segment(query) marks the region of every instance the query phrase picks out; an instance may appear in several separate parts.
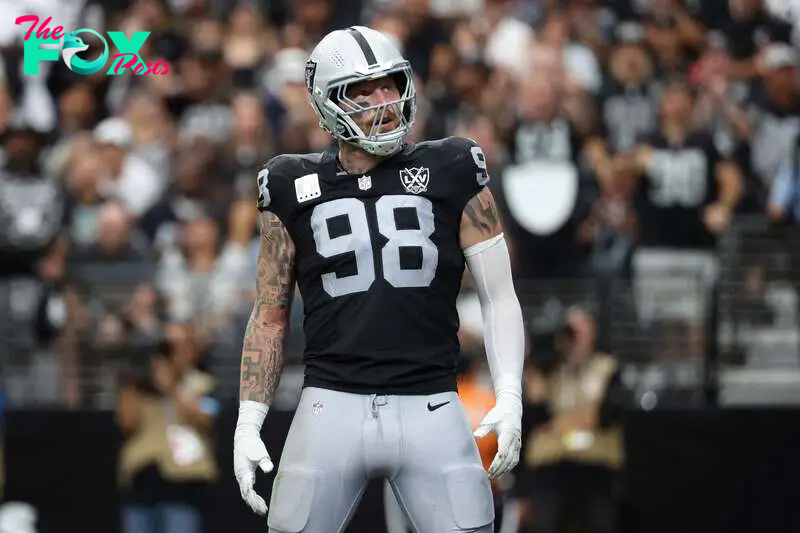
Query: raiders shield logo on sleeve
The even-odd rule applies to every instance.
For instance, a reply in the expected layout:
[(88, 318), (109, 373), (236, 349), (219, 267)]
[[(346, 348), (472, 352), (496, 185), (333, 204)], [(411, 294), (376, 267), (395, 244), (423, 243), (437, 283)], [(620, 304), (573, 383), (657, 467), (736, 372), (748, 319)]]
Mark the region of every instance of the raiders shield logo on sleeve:
[(314, 60), (309, 59), (306, 63), (305, 72), (305, 81), (308, 92), (311, 93), (313, 92), (313, 88), (315, 75), (317, 64)]

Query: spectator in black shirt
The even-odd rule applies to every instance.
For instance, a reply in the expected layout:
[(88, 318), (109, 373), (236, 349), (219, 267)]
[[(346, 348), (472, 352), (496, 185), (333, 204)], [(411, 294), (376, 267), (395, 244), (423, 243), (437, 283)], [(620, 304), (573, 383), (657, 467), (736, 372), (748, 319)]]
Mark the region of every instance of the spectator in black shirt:
[(445, 29), (441, 21), (431, 16), (427, 0), (407, 0), (396, 3), (397, 13), (407, 28), (407, 33), (402, 44), (404, 56), (414, 65), (415, 73), (423, 80), (427, 80), (430, 69), (430, 60), (435, 52), (436, 48), (448, 46)]
[(762, 0), (729, 0), (729, 6), (730, 20), (722, 26), (723, 31), (726, 37), (731, 44), (731, 51), (734, 61), (732, 72), (733, 76), (738, 79), (751, 79), (757, 77), (761, 71), (759, 55), (767, 45), (774, 42), (791, 43), (792, 26), (784, 21), (771, 16), (763, 9)]
[(635, 147), (636, 141), (654, 130), (656, 122), (655, 104), (657, 87), (654, 81), (654, 66), (644, 45), (644, 28), (636, 23), (628, 22), (619, 25), (616, 29), (616, 45), (612, 47), (609, 59), (608, 78), (601, 94), (600, 103), (600, 128), (599, 135), (610, 153), (625, 152)]
[(224, 219), (224, 211), (214, 197), (222, 185), (215, 181), (213, 175), (216, 169), (214, 163), (214, 152), (205, 141), (199, 140), (180, 149), (176, 161), (176, 172), (173, 184), (163, 197), (143, 216), (139, 226), (158, 253), (177, 244), (180, 225), (206, 217)]
[(742, 180), (737, 164), (721, 158), (709, 135), (703, 132), (692, 132), (690, 127), (693, 98), (691, 90), (684, 81), (672, 81), (666, 87), (661, 100), (659, 130), (635, 151), (634, 163), (642, 178), (636, 196), (637, 209), (642, 229), (643, 244), (651, 246), (687, 248), (704, 248), (713, 246), (717, 234), (728, 225), (742, 192)]
[(684, 7), (683, 3), (675, 0), (652, 0), (649, 12), (643, 19), (648, 43), (655, 52), (661, 69), (665, 71), (675, 71), (685, 66), (685, 61), (698, 51), (705, 42), (704, 29), (695, 19), (690, 11)]
[(21, 276), (40, 276), (51, 281), (60, 279), (63, 269), (63, 261), (67, 246), (67, 239), (62, 230), (69, 222), (69, 212), (62, 185), (55, 177), (47, 174), (40, 164), (45, 137), (28, 125), (24, 118), (17, 114), (4, 136), (5, 162), (0, 172), (0, 277)]
[(495, 197), (506, 222), (506, 230), (512, 242), (514, 264), (518, 278), (561, 279), (585, 276), (587, 251), (577, 238), (578, 226), (586, 214), (587, 198), (594, 193), (594, 178), (588, 163), (591, 151), (585, 140), (562, 109), (563, 93), (552, 79), (536, 76), (527, 81), (520, 96), (520, 112), (516, 128), (512, 132), (511, 151), (510, 158), (515, 164), (495, 180)]
[(44, 367), (53, 364), (48, 348), (52, 333), (48, 325), (47, 331), (38, 327), (45, 324), (42, 305), (48, 300), (62, 278), (69, 241), (65, 228), (70, 222), (70, 211), (62, 183), (41, 164), (45, 136), (34, 130), (21, 114), (17, 114), (2, 138), (5, 159), (0, 170), (0, 357), (6, 366), (4, 373), (9, 382), (9, 394), (16, 401), (35, 398), (40, 401), (52, 399), (53, 376), (43, 373)]

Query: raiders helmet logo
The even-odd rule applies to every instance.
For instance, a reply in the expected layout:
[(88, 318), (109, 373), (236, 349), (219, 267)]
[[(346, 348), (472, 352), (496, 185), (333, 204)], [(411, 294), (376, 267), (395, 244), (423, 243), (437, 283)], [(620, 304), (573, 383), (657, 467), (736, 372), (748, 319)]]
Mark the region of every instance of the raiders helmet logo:
[(309, 59), (306, 63), (305, 72), (305, 81), (308, 92), (311, 93), (313, 92), (314, 81), (317, 64), (314, 60)]

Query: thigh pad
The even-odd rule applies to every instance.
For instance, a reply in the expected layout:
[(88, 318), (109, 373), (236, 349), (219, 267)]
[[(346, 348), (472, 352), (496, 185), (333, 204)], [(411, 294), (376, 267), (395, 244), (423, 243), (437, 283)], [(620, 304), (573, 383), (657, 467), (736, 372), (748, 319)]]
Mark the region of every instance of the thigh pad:
[(494, 519), (494, 509), (493, 498), (487, 472), (479, 465), (469, 465), (452, 466), (444, 471), (446, 489), (455, 525), (462, 530), (472, 530), (481, 528), (491, 524)]
[(279, 471), (274, 481), (270, 505), (268, 511), (268, 525), (270, 529), (287, 533), (299, 533), (306, 527), (311, 512), (315, 483), (315, 471), (306, 468), (288, 467)]

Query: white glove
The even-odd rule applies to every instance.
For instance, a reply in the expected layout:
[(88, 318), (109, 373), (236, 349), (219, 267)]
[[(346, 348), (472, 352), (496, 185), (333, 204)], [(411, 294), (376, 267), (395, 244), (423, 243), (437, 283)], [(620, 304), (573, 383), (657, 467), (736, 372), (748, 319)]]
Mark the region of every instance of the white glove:
[(490, 478), (495, 479), (510, 471), (518, 464), (521, 444), (521, 427), (522, 407), (521, 396), (514, 392), (501, 391), (497, 393), (495, 406), (490, 410), (480, 423), (474, 433), (475, 437), (480, 438), (485, 436), (492, 431), (498, 435), (498, 450), (488, 472)]
[(247, 401), (240, 401), (239, 415), (234, 436), (234, 473), (240, 489), (241, 496), (254, 512), (260, 515), (266, 515), (267, 507), (265, 500), (255, 492), (254, 487), (256, 468), (258, 467), (265, 473), (271, 472), (274, 466), (263, 442), (260, 435), (261, 427), (268, 411), (268, 406), (259, 402)]

